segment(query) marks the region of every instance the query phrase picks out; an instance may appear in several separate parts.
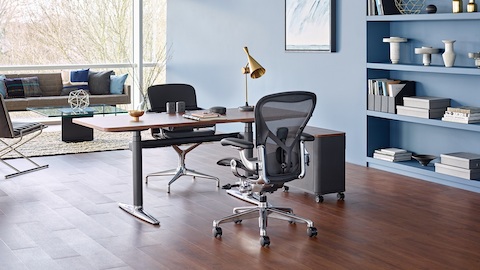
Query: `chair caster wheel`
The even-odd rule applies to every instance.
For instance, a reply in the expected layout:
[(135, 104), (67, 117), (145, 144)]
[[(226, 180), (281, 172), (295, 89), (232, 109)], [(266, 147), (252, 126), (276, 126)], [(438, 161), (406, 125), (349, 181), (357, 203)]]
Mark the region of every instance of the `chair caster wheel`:
[(337, 195), (337, 200), (344, 200), (345, 198), (345, 194), (341, 192), (340, 191)]
[(222, 235), (222, 231), (221, 227), (214, 227), (212, 231), (214, 237), (216, 238), (220, 238)]
[(268, 236), (264, 236), (260, 237), (260, 243), (262, 247), (266, 247), (270, 245), (270, 240)]
[(289, 191), (289, 187), (288, 186), (284, 186), (283, 188), (283, 192), (288, 192)]
[(316, 195), (315, 200), (317, 203), (322, 203), (324, 201), (324, 197), (321, 195)]
[(235, 224), (239, 224), (243, 221), (241, 220), (235, 220), (234, 222)]
[(307, 234), (309, 237), (313, 237), (317, 235), (317, 233), (318, 233), (316, 228), (314, 227), (308, 227), (307, 230)]

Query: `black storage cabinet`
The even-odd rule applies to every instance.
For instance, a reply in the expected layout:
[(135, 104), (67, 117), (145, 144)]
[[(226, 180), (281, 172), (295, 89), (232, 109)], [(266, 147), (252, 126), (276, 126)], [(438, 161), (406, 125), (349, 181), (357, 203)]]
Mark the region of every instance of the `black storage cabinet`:
[(337, 200), (344, 200), (345, 184), (345, 133), (343, 132), (320, 128), (307, 126), (305, 132), (315, 137), (314, 141), (306, 142), (306, 146), (310, 156), (310, 162), (304, 178), (292, 181), (288, 183), (288, 187), (294, 187), (315, 195), (315, 201), (318, 203), (323, 202), (325, 194), (337, 193)]

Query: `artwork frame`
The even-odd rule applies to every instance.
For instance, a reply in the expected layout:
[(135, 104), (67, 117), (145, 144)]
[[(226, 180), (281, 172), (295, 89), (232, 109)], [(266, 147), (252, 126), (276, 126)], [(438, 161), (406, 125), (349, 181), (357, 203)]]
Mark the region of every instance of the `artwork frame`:
[(291, 51), (336, 52), (336, 0), (285, 0), (285, 51)]

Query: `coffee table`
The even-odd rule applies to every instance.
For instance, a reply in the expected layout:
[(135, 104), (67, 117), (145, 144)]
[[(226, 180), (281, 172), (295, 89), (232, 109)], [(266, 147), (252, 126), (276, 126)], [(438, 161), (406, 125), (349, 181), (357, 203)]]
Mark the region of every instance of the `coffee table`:
[(93, 141), (93, 129), (91, 128), (76, 124), (71, 122), (74, 118), (91, 117), (95, 115), (114, 115), (127, 113), (127, 111), (112, 105), (101, 104), (97, 105), (92, 105), (81, 111), (81, 110), (64, 107), (28, 107), (27, 110), (34, 112), (47, 117), (61, 117), (62, 142), (72, 142)]

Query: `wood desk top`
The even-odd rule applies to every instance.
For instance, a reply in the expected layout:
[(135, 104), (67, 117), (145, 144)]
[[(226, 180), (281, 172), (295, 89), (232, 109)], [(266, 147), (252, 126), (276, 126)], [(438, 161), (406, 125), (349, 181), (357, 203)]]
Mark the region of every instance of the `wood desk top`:
[(77, 118), (73, 119), (73, 123), (106, 132), (120, 132), (145, 130), (151, 128), (174, 127), (197, 126), (199, 123), (204, 124), (216, 124), (223, 123), (244, 122), (242, 123), (254, 122), (254, 111), (247, 112), (239, 111), (239, 108), (228, 108), (225, 116), (221, 116), (217, 118), (211, 118), (207, 120), (198, 121), (184, 118), (181, 114), (153, 113), (146, 113), (141, 117), (139, 122), (132, 121), (133, 118), (127, 114), (113, 116), (86, 118)]

